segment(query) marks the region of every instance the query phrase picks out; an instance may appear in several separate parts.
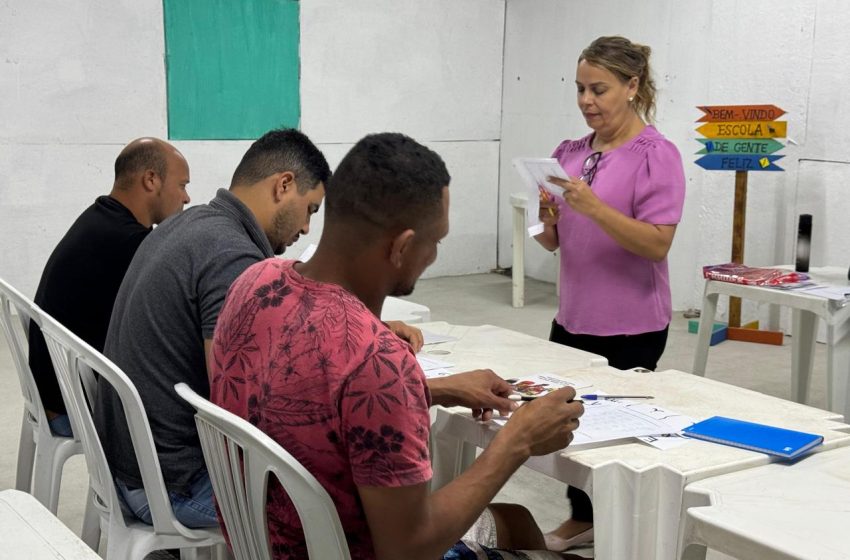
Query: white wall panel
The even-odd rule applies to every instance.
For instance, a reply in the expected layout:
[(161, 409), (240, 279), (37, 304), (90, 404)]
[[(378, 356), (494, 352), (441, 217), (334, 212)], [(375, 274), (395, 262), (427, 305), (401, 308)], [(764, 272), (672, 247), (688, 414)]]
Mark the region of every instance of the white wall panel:
[(0, 6), (0, 120), (0, 141), (18, 143), (125, 143), (132, 138), (145, 135), (164, 135), (166, 129), (163, 21), (161, 1), (103, 0), (60, 2), (45, 0), (22, 1), (16, 0)]
[(34, 295), (44, 264), (55, 246), (81, 212), (93, 203), (96, 197), (110, 191), (113, 178), (113, 162), (121, 146), (103, 145), (47, 145), (43, 144), (15, 145), (0, 145), (0, 271), (0, 276), (27, 295)]
[(301, 4), (302, 122), (318, 142), (354, 142), (366, 133), (384, 131), (400, 131), (422, 140), (457, 141), (498, 139), (501, 106), (502, 40), (504, 21), (504, 0), (436, 0), (425, 2), (414, 0), (381, 0), (367, 1), (312, 0)]

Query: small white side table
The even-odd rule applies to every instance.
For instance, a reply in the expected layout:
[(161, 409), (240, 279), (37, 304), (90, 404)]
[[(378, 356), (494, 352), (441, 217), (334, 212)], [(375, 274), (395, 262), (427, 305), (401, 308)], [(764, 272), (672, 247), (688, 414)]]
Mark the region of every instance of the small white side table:
[(512, 280), (512, 306), (516, 308), (524, 307), (524, 247), (526, 235), (526, 219), (527, 197), (524, 193), (515, 193), (510, 195), (510, 201), (513, 208), (513, 216), (512, 220), (513, 228), (513, 237), (512, 241), (513, 249)]
[[(693, 374), (704, 376), (708, 357), (709, 345), (719, 295), (723, 294), (775, 305), (792, 308), (792, 340), (791, 395), (796, 402), (805, 403), (808, 399), (808, 388), (812, 370), (819, 317), (825, 320), (827, 327), (827, 402), (830, 410), (844, 415), (845, 419), (850, 418), (850, 323), (850, 304), (841, 306), (837, 302), (799, 292), (707, 280), (705, 286), (701, 318), (693, 368)], [(810, 275), (815, 282), (826, 284), (847, 284), (847, 271), (842, 267), (820, 267), (810, 269)]]

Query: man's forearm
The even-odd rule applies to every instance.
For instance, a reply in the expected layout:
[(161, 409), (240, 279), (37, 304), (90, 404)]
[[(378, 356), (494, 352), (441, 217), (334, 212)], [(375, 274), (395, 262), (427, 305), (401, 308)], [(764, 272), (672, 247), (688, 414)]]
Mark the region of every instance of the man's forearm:
[(469, 528), (510, 477), (530, 456), (530, 450), (509, 437), (499, 434), (466, 471), (453, 481), (429, 496), (426, 516), (408, 536), (409, 549), (403, 552), (405, 558), (428, 559), (441, 557)]
[(454, 402), (452, 400), (452, 382), (445, 377), (439, 378), (430, 378), (425, 381), (431, 394), (432, 405), (450, 406), (454, 406)]

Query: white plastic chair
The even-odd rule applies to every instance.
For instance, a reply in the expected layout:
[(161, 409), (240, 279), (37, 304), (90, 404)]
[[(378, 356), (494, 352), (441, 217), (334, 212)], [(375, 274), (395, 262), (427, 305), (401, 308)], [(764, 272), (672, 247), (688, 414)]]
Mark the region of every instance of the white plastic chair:
[(276, 475), (295, 507), (302, 524), (309, 558), (316, 560), (350, 560), (347, 544), (336, 509), (329, 495), (317, 480), (297, 460), (266, 434), (245, 420), (217, 406), (198, 395), (183, 382), (174, 386), (177, 393), (196, 409), (196, 424), (215, 495), (236, 560), (268, 560), (272, 558), (269, 542), (266, 509), (269, 472)]
[[(13, 362), (18, 375), (24, 402), (24, 407), (19, 446), (15, 486), (17, 490), (29, 492), (54, 514), (57, 510), (63, 465), (70, 457), (83, 451), (78, 439), (55, 435), (51, 432), (38, 389), (28, 363), (28, 344), (30, 320), (40, 327), (39, 310), (37, 306), (5, 281), (0, 278), (0, 323), (6, 336)], [(12, 310), (18, 314), (13, 318)]]
[[(107, 533), (106, 558), (113, 560), (141, 560), (150, 552), (162, 549), (182, 549), (181, 558), (196, 558), (196, 548), (220, 545), (218, 552), (224, 552), (223, 539), (220, 529), (189, 529), (175, 518), (167, 493), (144, 406), (134, 385), (116, 365), (45, 313), (39, 309), (42, 329), (55, 368), (74, 432), (80, 437), (89, 473), (89, 500), (99, 514), (101, 529)], [(125, 518), (101, 442), (96, 431), (89, 403), (96, 383), (93, 370), (112, 386), (121, 401), (150, 507), (153, 526), (145, 524), (129, 515)], [(96, 549), (97, 543), (88, 542), (84, 533), (83, 540)]]

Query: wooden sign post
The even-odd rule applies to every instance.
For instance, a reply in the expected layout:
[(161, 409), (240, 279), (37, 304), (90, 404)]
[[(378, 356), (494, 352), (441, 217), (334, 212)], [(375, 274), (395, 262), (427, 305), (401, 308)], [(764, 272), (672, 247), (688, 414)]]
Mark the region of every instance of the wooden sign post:
[[(743, 264), (744, 256), (744, 246), (746, 219), (747, 179), (747, 171), (737, 170), (735, 174), (735, 183), (731, 261), (737, 263)], [(737, 297), (730, 297), (728, 327), (741, 327), (741, 300)]]
[[(701, 156), (695, 162), (706, 170), (735, 170), (735, 186), (731, 261), (743, 265), (745, 236), (748, 171), (784, 171), (775, 162), (785, 156), (772, 154), (785, 146), (774, 138), (786, 138), (787, 122), (774, 120), (785, 114), (784, 110), (774, 105), (730, 105), (726, 106), (698, 106), (705, 113), (697, 122), (704, 123), (695, 130), (707, 138), (697, 138), (703, 148), (696, 153)], [(730, 297), (728, 326), (733, 329), (741, 326), (741, 298)]]

